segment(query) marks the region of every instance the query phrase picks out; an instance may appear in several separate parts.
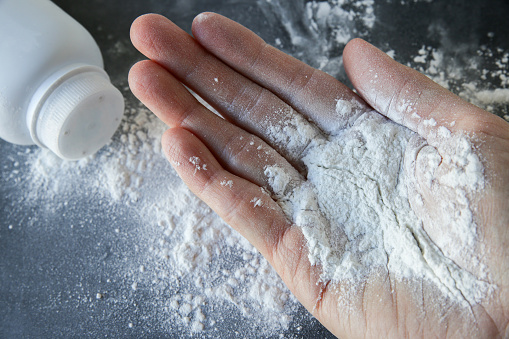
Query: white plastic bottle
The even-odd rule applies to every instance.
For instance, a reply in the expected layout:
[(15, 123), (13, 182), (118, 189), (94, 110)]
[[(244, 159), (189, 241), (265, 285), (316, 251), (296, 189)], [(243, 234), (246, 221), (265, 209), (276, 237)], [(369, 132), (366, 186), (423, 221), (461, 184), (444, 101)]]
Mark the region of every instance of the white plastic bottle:
[(36, 144), (42, 147), (47, 147), (63, 159), (74, 160), (94, 153), (109, 141), (120, 123), (124, 109), (124, 101), (120, 91), (113, 86), (103, 68), (103, 60), (98, 46), (86, 29), (49, 0), (0, 0), (0, 138), (12, 143), (24, 145)]

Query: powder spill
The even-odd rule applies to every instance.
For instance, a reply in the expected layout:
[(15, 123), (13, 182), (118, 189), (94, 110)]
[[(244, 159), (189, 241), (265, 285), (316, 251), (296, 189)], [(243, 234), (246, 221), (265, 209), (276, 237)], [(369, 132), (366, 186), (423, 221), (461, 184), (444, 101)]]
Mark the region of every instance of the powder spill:
[[(131, 123), (122, 124), (122, 132), (117, 138), (120, 142), (96, 155), (77, 162), (62, 161), (46, 150), (37, 151), (30, 160), (32, 170), (30, 181), (34, 201), (43, 197), (51, 199), (73, 189), (73, 183), (85, 179), (81, 188), (105, 197), (112, 206), (131, 206), (136, 208), (138, 216), (134, 221), (138, 229), (134, 236), (136, 246), (142, 246), (145, 250), (131, 263), (123, 263), (117, 270), (127, 272), (129, 287), (135, 293), (149, 289), (158, 297), (152, 300), (153, 316), (159, 318), (171, 331), (180, 326), (192, 332), (213, 330), (218, 323), (225, 321), (226, 313), (216, 311), (222, 308), (251, 319), (244, 330), (268, 334), (288, 327), (296, 312), (297, 302), (264, 258), (242, 237), (228, 226), (203, 203), (191, 193), (169, 166), (161, 151), (160, 138), (166, 127), (150, 112), (140, 105), (128, 108), (126, 117)], [(207, 171), (207, 165), (197, 156), (187, 159), (197, 171)], [(254, 198), (252, 202), (254, 207), (262, 206), (262, 199)], [(220, 184), (230, 188), (234, 184), (232, 180), (225, 181)], [(117, 228), (114, 233), (119, 237), (124, 235)]]

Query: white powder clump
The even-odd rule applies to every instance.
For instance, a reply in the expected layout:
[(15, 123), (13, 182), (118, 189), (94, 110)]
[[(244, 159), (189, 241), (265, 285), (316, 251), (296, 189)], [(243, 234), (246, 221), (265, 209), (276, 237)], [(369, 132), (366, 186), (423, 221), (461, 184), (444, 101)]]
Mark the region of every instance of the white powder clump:
[[(448, 150), (439, 155), (436, 150), (432, 152), (420, 152), (417, 161), (417, 166), (425, 169), (423, 173), (428, 175), (427, 185), (430, 191), (441, 197), (439, 206), (439, 217), (435, 217), (440, 221), (441, 225), (446, 225), (452, 239), (445, 237), (438, 237), (435, 241), (447, 257), (465, 257), (477, 263), (477, 258), (467, 254), (469, 249), (475, 248), (477, 235), (476, 224), (470, 202), (474, 193), (480, 191), (485, 187), (484, 168), (480, 159), (476, 154), (470, 141), (467, 137), (462, 135), (452, 137)], [(441, 174), (436, 177), (435, 172), (439, 165), (443, 170)], [(435, 148), (427, 146), (428, 150)], [(430, 166), (430, 161), (435, 163)], [(481, 273), (484, 268), (480, 267)]]
[(339, 118), (342, 119), (348, 118), (352, 115), (352, 111), (353, 107), (352, 103), (346, 100), (338, 100), (336, 104), (336, 112)]
[(508, 104), (509, 102), (509, 89), (507, 88), (496, 88), (498, 89), (490, 90), (484, 90), (478, 91), (475, 95), (476, 99), (477, 99), (485, 104)]
[[(268, 166), (265, 171), (275, 198), (290, 218), (300, 227), (307, 240), (310, 263), (322, 265), (322, 280), (337, 282), (346, 280), (356, 282), (366, 279), (373, 270), (385, 269), (399, 279), (423, 279), (433, 282), (445, 293), (459, 302), (476, 302), (488, 291), (488, 286), (444, 256), (422, 228), (422, 222), (413, 211), (408, 200), (407, 185), (409, 175), (405, 169), (405, 156), (409, 140), (416, 135), (409, 130), (386, 119), (376, 112), (366, 112), (355, 123), (341, 133), (308, 148), (303, 159), (307, 169), (307, 182), (290, 185), (292, 178), (277, 166)], [(441, 178), (444, 184), (472, 190), (480, 189), (483, 183), (481, 165), (468, 144), (461, 143), (449, 158), (451, 171)], [(459, 222), (475, 236), (475, 222), (462, 218)], [(431, 167), (439, 165), (441, 158), (430, 158)], [(426, 179), (430, 185), (437, 179), (432, 174)], [(468, 209), (468, 202), (459, 197), (463, 201)]]
[(253, 203), (254, 208), (255, 207), (259, 207), (263, 206), (263, 202), (260, 198), (256, 197), (255, 197), (249, 202)]
[(446, 139), (451, 137), (451, 131), (445, 127), (444, 126), (440, 126), (439, 128), (438, 126), (438, 134), (442, 139)]
[(204, 170), (206, 171), (207, 170), (207, 166), (206, 164), (202, 164), (202, 162), (200, 158), (196, 156), (193, 156), (189, 158), (189, 162), (193, 165), (194, 165), (195, 169), (194, 173), (196, 174), (197, 171)]

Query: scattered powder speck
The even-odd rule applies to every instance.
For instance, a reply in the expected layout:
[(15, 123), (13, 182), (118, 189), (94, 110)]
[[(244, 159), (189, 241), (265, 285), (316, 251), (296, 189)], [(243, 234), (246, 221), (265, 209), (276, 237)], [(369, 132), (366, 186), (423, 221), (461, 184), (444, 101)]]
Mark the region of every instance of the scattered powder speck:
[[(457, 49), (465, 48), (465, 46), (457, 46), (445, 45), (439, 47), (423, 46), (417, 51), (413, 61), (406, 64), (411, 67), (423, 73), (442, 86), (454, 92), (464, 99), (478, 106), (502, 117), (508, 113), (509, 93), (509, 78), (508, 74), (509, 68), (509, 52), (497, 48), (491, 49), (482, 45), (474, 56), (468, 53), (457, 54)], [(438, 32), (446, 37), (446, 32)]]
[(206, 171), (207, 169), (207, 164), (203, 164), (201, 163), (201, 159), (198, 157), (194, 156), (189, 158), (189, 162), (195, 166), (195, 173), (198, 171), (202, 170)]
[(256, 197), (251, 200), (251, 204), (252, 202), (254, 207), (258, 207), (263, 206), (263, 202), (260, 198)]
[(221, 187), (222, 186), (226, 186), (230, 188), (234, 187), (233, 186), (233, 181), (231, 180), (224, 180), (220, 182)]

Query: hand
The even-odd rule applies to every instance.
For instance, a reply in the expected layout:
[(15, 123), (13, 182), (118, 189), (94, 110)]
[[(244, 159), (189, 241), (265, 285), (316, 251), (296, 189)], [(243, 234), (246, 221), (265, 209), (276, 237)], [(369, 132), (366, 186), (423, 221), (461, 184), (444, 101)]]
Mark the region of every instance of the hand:
[[(497, 117), (463, 101), (415, 71), (397, 63), (363, 40), (354, 40), (347, 45), (343, 55), (347, 73), (361, 97), (330, 76), (306, 65), (266, 44), (257, 36), (237, 23), (215, 14), (202, 14), (195, 19), (192, 27), (194, 38), (163, 17), (155, 15), (142, 16), (133, 23), (131, 36), (134, 46), (151, 60), (136, 63), (128, 76), (132, 92), (171, 128), (163, 136), (162, 144), (168, 159), (188, 186), (229, 224), (249, 240), (268, 260), (301, 303), (332, 332), (341, 337), (433, 336), (488, 337), (508, 335), (509, 297), (509, 124)], [(422, 220), (423, 230), (446, 258), (494, 288), (478, 302), (472, 302), (466, 307), (442, 293), (429, 280), (397, 279), (392, 272), (373, 270), (359, 286), (345, 281), (332, 282), (322, 279), (322, 265), (310, 265), (306, 240), (300, 227), (291, 222), (278, 203), (260, 188), (277, 193), (265, 172), (267, 167), (278, 166), (291, 178), (295, 187), (306, 183), (304, 155), (312, 140), (324, 140), (350, 126), (361, 113), (371, 111), (370, 106), (392, 120), (416, 132), (407, 149), (405, 163), (410, 204), (416, 215)], [(456, 173), (452, 162), (461, 142), (467, 142), (474, 156), (469, 163), (479, 165), (484, 179), (467, 187), (449, 184), (445, 180)], [(473, 230), (465, 251), (458, 229), (462, 224), (461, 218), (444, 218), (460, 201), (472, 212)], [(223, 119), (199, 103), (182, 84), (191, 89), (213, 106)], [(355, 109), (339, 118), (336, 108), (338, 100), (351, 103)], [(298, 123), (305, 132), (300, 138), (288, 138), (287, 129), (294, 129)], [(458, 191), (462, 191), (467, 202), (459, 200)]]

